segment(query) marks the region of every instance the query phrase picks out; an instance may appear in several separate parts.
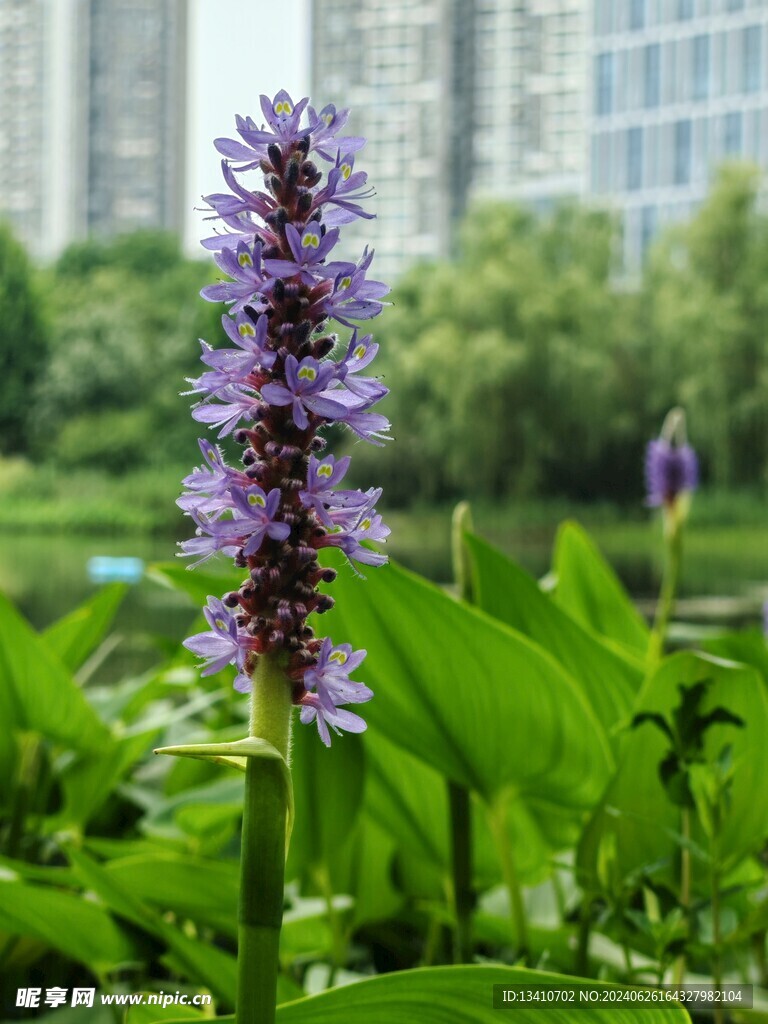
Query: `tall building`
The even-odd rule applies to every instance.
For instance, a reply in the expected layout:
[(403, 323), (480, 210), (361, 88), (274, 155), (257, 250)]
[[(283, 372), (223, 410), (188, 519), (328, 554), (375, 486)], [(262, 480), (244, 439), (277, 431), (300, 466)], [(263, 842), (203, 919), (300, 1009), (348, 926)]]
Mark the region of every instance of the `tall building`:
[(768, 4), (763, 0), (641, 0), (619, 3), (614, 0), (595, 0), (592, 52), (593, 86), (589, 185), (593, 195), (621, 212), (624, 228), (624, 264), (629, 271), (639, 267), (647, 247), (661, 226), (688, 217), (705, 196), (715, 167), (728, 158), (748, 159), (768, 170)]
[[(378, 215), (376, 273), (391, 280), (417, 259), (447, 256), (452, 246), (454, 230), (472, 194), (512, 195), (516, 186), (532, 180), (556, 181), (555, 191), (579, 189), (585, 159), (584, 134), (586, 62), (584, 0), (313, 0), (312, 97), (320, 104), (331, 102), (353, 108), (354, 130), (370, 139), (363, 158), (377, 195), (370, 208)], [(363, 225), (357, 228), (356, 241), (371, 235)]]
[(185, 124), (186, 32), (186, 0), (0, 0), (0, 217), (5, 216), (35, 257), (53, 259), (70, 241), (91, 235), (108, 236), (142, 227), (181, 230), (182, 220)]
[(474, 190), (481, 194), (498, 194), (505, 186), (498, 173), (503, 165), (509, 194), (575, 194), (582, 190), (586, 159), (585, 136), (587, 113), (587, 4), (582, 0), (476, 0), (475, 148)]
[[(389, 279), (410, 261), (448, 253), (451, 217), (463, 203), (465, 166), (451, 159), (451, 147), (468, 103), (462, 88), (471, 88), (471, 82), (461, 81), (468, 65), (451, 54), (454, 47), (464, 48), (472, 34), (458, 32), (461, 17), (470, 18), (472, 6), (464, 0), (313, 0), (313, 18), (311, 95), (316, 103), (352, 107), (351, 129), (369, 139), (362, 160), (377, 194), (367, 207), (377, 214), (375, 275)], [(346, 255), (350, 256), (371, 231), (360, 225), (346, 233)], [(456, 18), (447, 18), (446, 12), (456, 10)]]

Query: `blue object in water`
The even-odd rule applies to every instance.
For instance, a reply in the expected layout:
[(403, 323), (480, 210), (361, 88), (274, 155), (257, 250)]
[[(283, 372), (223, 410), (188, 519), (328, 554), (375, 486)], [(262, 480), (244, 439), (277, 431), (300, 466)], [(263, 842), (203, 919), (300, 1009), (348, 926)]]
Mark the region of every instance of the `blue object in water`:
[(99, 583), (122, 582), (132, 584), (138, 583), (142, 579), (144, 572), (144, 563), (142, 559), (134, 557), (93, 556), (87, 561), (87, 572), (89, 580), (93, 583)]

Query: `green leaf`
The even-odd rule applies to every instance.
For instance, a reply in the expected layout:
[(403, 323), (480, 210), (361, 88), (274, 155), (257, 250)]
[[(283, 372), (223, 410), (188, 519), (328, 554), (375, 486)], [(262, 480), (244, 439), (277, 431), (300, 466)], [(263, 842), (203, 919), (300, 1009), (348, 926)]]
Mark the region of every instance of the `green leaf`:
[(205, 606), (208, 595), (220, 596), (228, 591), (237, 590), (242, 583), (247, 571), (232, 568), (231, 564), (222, 564), (220, 573), (196, 569), (191, 571), (184, 565), (177, 562), (155, 563), (148, 567), (146, 575), (157, 582), (187, 594), (193, 603), (201, 607)]
[(213, 761), (245, 772), (248, 758), (275, 760), (280, 761), (288, 811), (286, 822), (287, 835), (290, 837), (294, 821), (294, 799), (291, 773), (285, 760), (278, 750), (266, 741), (257, 737), (246, 737), (240, 740), (225, 743), (189, 744), (165, 747), (156, 749), (155, 753)]
[(85, 965), (99, 974), (136, 960), (136, 949), (103, 908), (79, 896), (45, 885), (37, 885), (7, 878), (4, 874), (0, 879), (0, 928), (12, 934), (38, 939), (67, 957)]
[[(455, 1024), (498, 1024), (501, 1011), (493, 1008), (493, 985), (531, 984), (555, 987), (575, 983), (578, 979), (543, 972), (497, 966), (465, 966), (426, 968), (383, 975), (338, 988), (277, 1008), (277, 1024), (355, 1024), (363, 1020), (368, 1024)], [(542, 1016), (548, 1024), (572, 1024), (576, 1015), (571, 1008), (547, 1009), (544, 1015), (538, 1005), (533, 1008), (515, 1008), (512, 1015), (517, 1024), (543, 1024)], [(688, 1022), (688, 1015), (680, 1007), (642, 1011), (648, 1014), (648, 1024), (667, 1024)], [(617, 1009), (613, 1003), (609, 1011), (611, 1024), (636, 1024), (637, 1009)], [(607, 1011), (579, 1008), (578, 1019), (586, 1024), (604, 1024)], [(590, 987), (604, 990), (615, 986), (589, 981)]]
[(206, 986), (219, 998), (234, 1005), (236, 986), (236, 961), (234, 957), (211, 944), (203, 943), (189, 937), (165, 921), (161, 915), (150, 908), (106, 869), (83, 851), (70, 846), (66, 852), (72, 866), (87, 887), (95, 891), (108, 907), (116, 914), (160, 938), (168, 946), (170, 962), (192, 982)]
[(634, 606), (618, 578), (583, 528), (573, 521), (561, 525), (555, 544), (554, 567), (557, 581), (555, 595), (557, 601), (566, 612), (588, 629), (628, 648), (644, 658), (647, 653), (650, 635), (646, 624)]
[(239, 888), (239, 870), (236, 862), (203, 858), (177, 852), (160, 851), (115, 859), (104, 865), (105, 872), (116, 881), (122, 890), (130, 892), (141, 901), (150, 904), (155, 910), (165, 913), (170, 910), (182, 918), (188, 918), (200, 924), (208, 925), (233, 938), (237, 935), (237, 900)]
[(289, 877), (309, 871), (330, 871), (330, 865), (352, 833), (362, 800), (366, 766), (363, 744), (352, 738), (333, 743), (330, 749), (324, 747), (314, 728), (298, 725), (294, 730), (292, 746), (292, 772), (296, 813), (288, 862)]
[[(276, 1015), (276, 1024), (386, 1024), (496, 1024), (505, 1012), (493, 1008), (493, 985), (544, 985), (554, 988), (579, 983), (582, 979), (512, 967), (479, 965), (425, 968), (386, 974), (332, 989), (315, 996), (279, 1006)], [(613, 1001), (608, 1009), (579, 1008), (577, 1012), (568, 1007), (542, 1010), (539, 1003), (532, 1008), (516, 1007), (510, 1015), (517, 1024), (573, 1024), (574, 1020), (589, 1024), (637, 1024), (638, 1009), (618, 1007)], [(642, 1020), (648, 1024), (689, 1024), (688, 1014), (680, 1006), (662, 1006), (642, 1010)], [(598, 981), (588, 981), (589, 988), (606, 992), (617, 987)], [(217, 1022), (233, 1022), (235, 1017), (218, 1017)], [(169, 1019), (158, 1016), (155, 1020), (173, 1024)], [(139, 1024), (151, 1024), (145, 1016)], [(181, 1024), (183, 1013), (175, 1019)]]
[(15, 755), (14, 730), (27, 730), (40, 733), (53, 741), (71, 749), (88, 752), (97, 750), (110, 742), (108, 731), (66, 669), (4, 595), (0, 594), (0, 746), (0, 794), (4, 790), (13, 774), (12, 767)]
[(445, 775), (492, 801), (502, 791), (510, 788), (524, 798), (541, 798), (575, 810), (587, 809), (597, 800), (609, 776), (612, 761), (605, 734), (573, 679), (538, 645), (476, 609), (458, 603), (435, 586), (394, 564), (371, 573), (366, 582), (353, 577), (343, 565), (333, 591), (337, 603), (322, 627), (338, 642), (346, 641), (368, 650), (363, 676), (377, 695), (365, 708), (366, 719), (384, 735)]
[[(603, 884), (618, 884), (625, 876), (659, 862), (665, 866), (665, 877), (674, 877), (679, 854), (680, 810), (670, 803), (658, 773), (670, 745), (667, 736), (654, 725), (657, 715), (668, 721), (680, 701), (679, 685), (692, 686), (704, 679), (711, 679), (703, 709), (722, 706), (743, 719), (746, 725), (739, 729), (730, 724), (711, 724), (703, 742), (707, 761), (715, 763), (725, 744), (730, 744), (735, 767), (729, 805), (723, 819), (720, 846), (726, 870), (751, 852), (761, 848), (768, 833), (768, 802), (756, 799), (768, 774), (768, 694), (757, 670), (686, 651), (666, 659), (646, 684), (637, 703), (645, 722), (625, 735), (619, 767), (601, 805), (586, 830), (579, 854), (579, 866), (594, 886), (601, 874)], [(698, 874), (694, 869), (694, 884), (709, 885), (705, 866)], [(697, 847), (707, 849), (707, 841), (698, 828), (692, 836)]]
[(101, 588), (94, 596), (74, 610), (48, 627), (42, 634), (43, 638), (67, 669), (73, 672), (81, 667), (90, 653), (94, 650), (105, 636), (128, 589), (125, 584), (115, 583)]
[(500, 552), (472, 534), (465, 534), (465, 543), (472, 563), (474, 591), (477, 603), (484, 611), (533, 639), (558, 660), (580, 686), (585, 697), (609, 735), (616, 725), (628, 717), (643, 677), (637, 666), (608, 647), (555, 604), (531, 576)]

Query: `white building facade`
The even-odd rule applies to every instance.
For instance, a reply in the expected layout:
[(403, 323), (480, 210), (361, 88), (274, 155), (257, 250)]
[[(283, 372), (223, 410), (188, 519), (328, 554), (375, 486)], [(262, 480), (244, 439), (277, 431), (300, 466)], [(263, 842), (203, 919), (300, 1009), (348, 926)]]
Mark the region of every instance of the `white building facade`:
[(647, 247), (662, 226), (689, 217), (704, 198), (716, 167), (727, 159), (744, 159), (768, 170), (768, 2), (759, 0), (594, 0), (592, 47), (592, 104), (589, 185), (591, 195), (620, 212), (623, 220), (624, 267), (631, 272), (641, 266)]

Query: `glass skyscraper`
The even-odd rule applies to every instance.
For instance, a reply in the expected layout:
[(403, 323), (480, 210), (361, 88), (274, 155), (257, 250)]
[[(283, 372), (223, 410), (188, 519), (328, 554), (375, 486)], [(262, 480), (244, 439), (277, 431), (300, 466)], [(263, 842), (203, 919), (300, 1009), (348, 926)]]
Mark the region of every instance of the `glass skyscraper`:
[(715, 168), (729, 158), (746, 159), (768, 170), (768, 2), (759, 0), (594, 0), (592, 46), (592, 105), (589, 186), (591, 194), (622, 213), (624, 230), (624, 265), (629, 272), (637, 269), (658, 229), (665, 224), (689, 217), (706, 195)]

